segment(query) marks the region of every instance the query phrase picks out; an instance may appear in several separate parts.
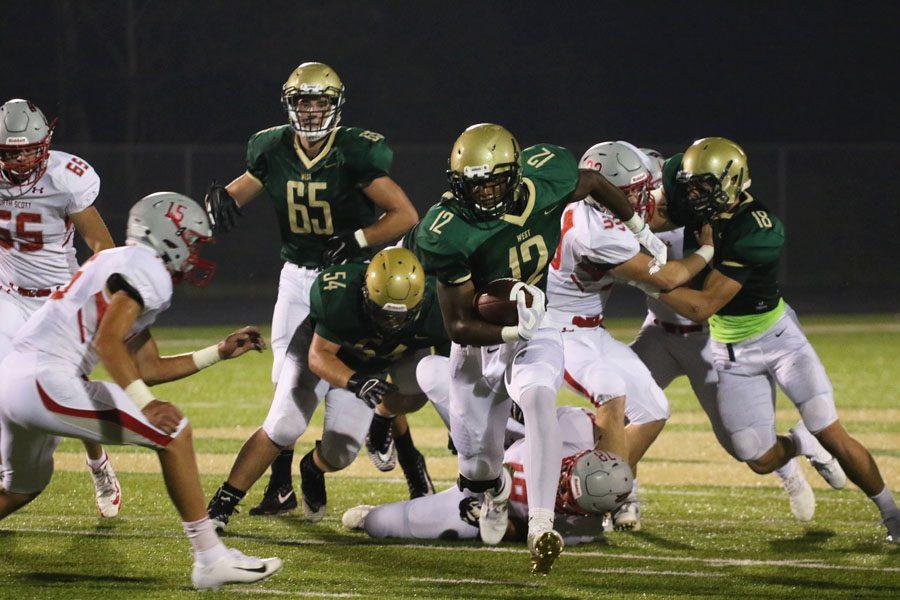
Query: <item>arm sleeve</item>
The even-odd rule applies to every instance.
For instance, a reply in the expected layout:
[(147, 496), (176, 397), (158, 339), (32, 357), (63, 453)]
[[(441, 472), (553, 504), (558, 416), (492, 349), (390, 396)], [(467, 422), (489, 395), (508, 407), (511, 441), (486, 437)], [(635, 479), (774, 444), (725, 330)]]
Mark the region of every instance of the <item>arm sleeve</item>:
[(267, 175), (267, 160), (259, 134), (255, 134), (248, 140), (246, 155), (246, 172), (263, 184), (265, 183)]
[(130, 294), (136, 294), (145, 311), (164, 309), (170, 304), (172, 293), (172, 282), (171, 275), (157, 258), (142, 254), (132, 257), (118, 272), (113, 274), (110, 279), (118, 276), (121, 280), (118, 284)]
[(598, 212), (592, 219), (589, 243), (585, 244), (583, 240), (577, 238), (573, 241), (576, 246), (576, 252), (594, 263), (616, 266), (628, 261), (640, 252), (640, 247), (636, 237), (632, 234), (611, 214)]
[(393, 152), (383, 137), (372, 132), (364, 131), (359, 136), (369, 135), (380, 138), (376, 142), (366, 138), (360, 137), (356, 149), (348, 158), (348, 165), (356, 180), (359, 187), (366, 187), (377, 178), (388, 175), (392, 164)]
[(775, 262), (779, 259), (784, 240), (783, 233), (775, 229), (756, 229), (735, 235), (733, 239), (726, 239), (721, 250), (721, 259), (715, 266), (722, 274), (742, 284), (746, 282), (755, 267)]
[(321, 275), (319, 275), (314, 282), (310, 291), (310, 316), (315, 326), (314, 332), (321, 337), (333, 343), (340, 344), (342, 339), (328, 327), (326, 321), (327, 316), (321, 290)]
[(75, 214), (80, 212), (91, 206), (95, 201), (99, 194), (100, 188), (100, 179), (95, 170), (82, 160), (78, 159), (85, 166), (79, 166), (77, 171), (67, 170), (66, 175), (70, 191), (70, 197), (66, 209), (67, 214)]
[[(549, 144), (539, 144), (529, 148), (525, 152), (526, 165), (525, 176), (542, 181), (549, 189), (553, 196), (561, 200), (567, 200), (574, 192), (579, 182), (579, 169), (577, 161), (570, 151), (563, 147)], [(551, 158), (547, 159), (547, 152), (550, 153)]]

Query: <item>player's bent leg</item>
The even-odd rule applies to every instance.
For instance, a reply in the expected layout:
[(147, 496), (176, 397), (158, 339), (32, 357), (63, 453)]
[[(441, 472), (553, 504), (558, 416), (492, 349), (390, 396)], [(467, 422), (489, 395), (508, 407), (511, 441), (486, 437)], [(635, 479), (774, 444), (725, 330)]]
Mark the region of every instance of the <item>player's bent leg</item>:
[(877, 495), (885, 489), (885, 483), (871, 453), (858, 441), (847, 432), (839, 421), (835, 421), (824, 429), (814, 434), (816, 438), (838, 461), (843, 468), (848, 478), (870, 497)]
[(455, 486), (437, 494), (412, 500), (382, 505), (372, 509), (364, 519), (363, 527), (367, 534), (376, 538), (393, 538), (431, 540), (435, 539), (452, 540), (477, 539), (479, 532), (476, 522), (479, 503), (477, 497), (465, 494)]

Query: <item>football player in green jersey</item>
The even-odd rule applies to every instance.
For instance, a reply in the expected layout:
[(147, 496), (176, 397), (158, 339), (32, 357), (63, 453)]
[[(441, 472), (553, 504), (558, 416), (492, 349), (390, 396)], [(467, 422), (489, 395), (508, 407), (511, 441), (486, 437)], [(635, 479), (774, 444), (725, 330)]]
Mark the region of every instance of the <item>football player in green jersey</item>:
[[(805, 455), (833, 487), (843, 487), (848, 477), (868, 495), (879, 509), (890, 541), (900, 544), (900, 513), (870, 453), (842, 427), (836, 411), (832, 387), (822, 364), (802, 330), (793, 310), (783, 301), (777, 275), (785, 228), (776, 216), (748, 193), (750, 180), (746, 154), (738, 145), (728, 139), (713, 137), (698, 140), (682, 154), (669, 159), (664, 168), (664, 182), (670, 217), (685, 224), (712, 223), (716, 246), (713, 267), (701, 290), (679, 288), (659, 297), (683, 316), (699, 322), (709, 319), (714, 363), (719, 377), (717, 400), (722, 423), (732, 442), (734, 456), (760, 474), (773, 472), (798, 455)], [(796, 405), (803, 420), (786, 436), (775, 436), (775, 383)]]
[[(408, 249), (393, 247), (379, 252), (368, 266), (357, 261), (324, 270), (316, 279), (310, 294), (310, 316), (298, 328), (292, 340), (268, 415), (262, 427), (244, 444), (227, 479), (209, 503), (208, 512), (218, 529), (224, 529), (239, 501), (284, 447), (292, 447), (306, 429), (321, 399), (325, 401), (324, 429), (321, 440), (300, 462), (305, 518), (319, 522), (326, 512), (324, 473), (346, 468), (355, 459), (370, 428), (376, 407), (389, 417), (416, 411), (428, 401), (416, 381), (415, 371), (418, 361), (447, 340), (433, 279), (426, 277), (422, 265)], [(413, 498), (434, 492), (422, 455), (415, 449), (407, 428), (396, 440), (399, 461), (405, 473)], [(385, 381), (388, 372), (392, 382)]]
[[(310, 62), (302, 64), (293, 71), (282, 88), (282, 101), (290, 123), (267, 129), (252, 135), (247, 145), (246, 172), (224, 187), (213, 184), (207, 196), (207, 208), (217, 232), (233, 228), (242, 207), (265, 191), (272, 202), (280, 226), (282, 267), (272, 321), (273, 385), (277, 382), (288, 344), (296, 328), (308, 315), (311, 284), (322, 267), (340, 263), (373, 247), (397, 240), (419, 221), (417, 212), (403, 191), (389, 175), (393, 154), (382, 134), (357, 128), (340, 126), (342, 109), (346, 99), (345, 86), (335, 71), (323, 63)], [(273, 465), (273, 478), (264, 502), (250, 514), (274, 514), (282, 509), (276, 497), (290, 488), (292, 452), (287, 450)]]
[[(485, 496), (478, 518), (482, 542), (496, 545), (505, 534), (511, 479), (502, 466), (504, 430), (512, 399), (522, 408), (529, 442), (524, 467), (529, 499), (529, 545), (534, 573), (547, 573), (562, 550), (562, 538), (553, 530), (554, 502), (559, 475), (562, 447), (555, 415), (556, 397), (563, 375), (563, 350), (559, 332), (543, 323), (547, 265), (560, 239), (560, 216), (567, 203), (587, 198), (610, 209), (623, 220), (661, 263), (665, 263), (665, 246), (654, 237), (619, 189), (594, 170), (581, 170), (568, 149), (544, 143), (523, 150), (510, 132), (497, 124), (479, 124), (464, 130), (452, 148), (448, 173), (451, 189), (404, 241), (420, 258), (427, 272), (437, 275), (439, 297), (445, 324), (451, 340), (450, 432), (459, 457), (459, 487)], [(481, 320), (471, 311), (476, 292), (495, 278), (510, 277), (520, 280), (514, 289), (519, 324), (504, 327)]]

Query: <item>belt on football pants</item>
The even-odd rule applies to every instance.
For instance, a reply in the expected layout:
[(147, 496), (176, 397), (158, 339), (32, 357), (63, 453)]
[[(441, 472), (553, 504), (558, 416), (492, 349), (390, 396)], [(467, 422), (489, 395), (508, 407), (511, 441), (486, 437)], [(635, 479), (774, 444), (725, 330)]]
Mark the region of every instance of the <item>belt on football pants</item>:
[(572, 317), (571, 322), (574, 325), (581, 328), (590, 328), (603, 327), (603, 315), (596, 315), (587, 317), (583, 316), (576, 316)]
[(37, 298), (50, 296), (57, 288), (48, 288), (34, 289), (22, 288), (10, 283), (5, 286), (0, 286), (8, 291), (16, 293), (24, 297)]
[(679, 335), (686, 335), (692, 333), (700, 332), (704, 330), (703, 325), (683, 325), (661, 321), (654, 318), (653, 323), (663, 328), (667, 333)]

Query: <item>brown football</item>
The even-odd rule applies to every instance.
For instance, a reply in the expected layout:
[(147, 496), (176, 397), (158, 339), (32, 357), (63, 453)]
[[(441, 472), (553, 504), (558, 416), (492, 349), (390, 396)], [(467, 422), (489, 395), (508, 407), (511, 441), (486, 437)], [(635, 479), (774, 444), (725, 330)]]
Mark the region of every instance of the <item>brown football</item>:
[[(520, 281), (512, 278), (502, 278), (491, 281), (475, 298), (475, 311), (478, 317), (485, 321), (497, 325), (510, 326), (518, 324), (518, 314), (515, 296), (511, 294), (514, 287)], [(526, 301), (530, 307), (533, 299), (531, 294), (526, 291)]]

